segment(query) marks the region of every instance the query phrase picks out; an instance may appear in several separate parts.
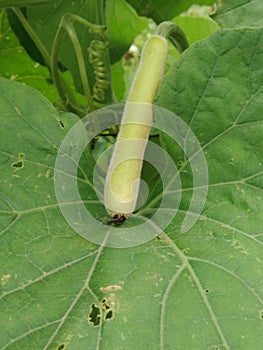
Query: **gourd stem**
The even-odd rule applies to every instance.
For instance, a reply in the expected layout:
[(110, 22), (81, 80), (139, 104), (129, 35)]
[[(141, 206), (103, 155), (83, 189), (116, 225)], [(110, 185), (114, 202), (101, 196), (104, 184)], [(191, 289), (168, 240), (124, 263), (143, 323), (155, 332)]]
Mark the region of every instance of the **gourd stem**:
[(169, 38), (170, 40), (180, 53), (181, 53), (186, 49), (190, 46), (189, 45), (185, 35), (181, 28), (176, 25), (175, 23), (166, 21), (167, 22), (162, 22), (157, 28), (155, 34), (162, 36), (166, 38)]

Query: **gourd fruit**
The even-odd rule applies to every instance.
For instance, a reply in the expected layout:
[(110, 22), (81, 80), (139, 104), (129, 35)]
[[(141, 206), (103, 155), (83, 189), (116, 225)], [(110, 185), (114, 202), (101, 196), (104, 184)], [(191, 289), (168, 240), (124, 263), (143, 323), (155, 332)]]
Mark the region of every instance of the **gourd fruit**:
[[(112, 215), (113, 220), (118, 224), (124, 222), (127, 216), (135, 210), (140, 184), (140, 179), (144, 153), (150, 133), (151, 127), (153, 120), (153, 102), (157, 94), (159, 86), (163, 76), (168, 52), (168, 42), (165, 36), (176, 32), (177, 37), (179, 29), (179, 36), (183, 43), (183, 49), (187, 48), (187, 41), (181, 31), (175, 24), (168, 22), (164, 22), (159, 27), (159, 32), (164, 35), (154, 34), (147, 40), (143, 48), (139, 65), (131, 86), (125, 106), (119, 131), (105, 181), (104, 194), (104, 204), (107, 209)], [(174, 42), (178, 45), (178, 40)]]

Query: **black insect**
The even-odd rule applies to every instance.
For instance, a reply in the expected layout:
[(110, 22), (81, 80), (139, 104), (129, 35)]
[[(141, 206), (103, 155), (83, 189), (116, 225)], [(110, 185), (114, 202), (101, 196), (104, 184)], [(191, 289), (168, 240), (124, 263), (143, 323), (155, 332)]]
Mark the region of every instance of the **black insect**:
[(115, 213), (111, 218), (111, 222), (115, 223), (114, 224), (119, 226), (123, 224), (128, 218), (128, 216), (124, 214), (119, 213)]

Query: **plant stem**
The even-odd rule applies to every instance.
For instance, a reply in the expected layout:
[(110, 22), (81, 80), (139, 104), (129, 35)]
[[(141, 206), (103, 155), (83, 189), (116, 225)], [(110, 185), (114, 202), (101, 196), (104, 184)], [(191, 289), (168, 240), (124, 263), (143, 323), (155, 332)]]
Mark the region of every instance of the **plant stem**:
[(157, 28), (157, 29), (155, 34), (168, 38), (169, 38), (174, 45), (181, 54), (185, 49), (187, 49), (189, 45), (185, 35), (181, 28), (176, 25), (175, 23), (171, 22), (162, 22)]
[(27, 33), (34, 43), (41, 54), (44, 60), (46, 65), (50, 72), (51, 72), (51, 63), (50, 56), (48, 52), (33, 29), (30, 25), (26, 18), (24, 16), (20, 9), (15, 7), (12, 7), (12, 9), (15, 14), (20, 21)]
[(88, 103), (92, 110), (94, 109), (93, 107), (92, 100), (87, 77), (85, 64), (80, 43), (77, 36), (74, 28), (71, 22), (72, 19), (77, 20), (81, 23), (87, 22), (80, 17), (71, 14), (67, 14), (63, 16), (53, 43), (51, 55), (51, 63), (52, 75), (58, 90), (60, 96), (63, 101), (67, 101), (69, 95), (65, 92), (63, 84), (61, 82), (61, 76), (59, 72), (57, 64), (58, 58), (59, 49), (66, 32), (68, 34), (73, 46), (75, 50), (80, 73), (80, 77), (85, 95)]
[(105, 0), (97, 0), (96, 3), (96, 24), (105, 25), (106, 25), (105, 12), (105, 6), (104, 4)]

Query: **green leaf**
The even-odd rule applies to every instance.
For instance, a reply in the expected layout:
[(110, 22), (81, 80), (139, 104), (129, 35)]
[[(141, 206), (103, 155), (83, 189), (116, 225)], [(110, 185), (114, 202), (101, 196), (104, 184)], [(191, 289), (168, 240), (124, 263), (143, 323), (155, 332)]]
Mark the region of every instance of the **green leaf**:
[(179, 16), (172, 19), (172, 22), (176, 23), (183, 31), (185, 34), (190, 45), (195, 42), (199, 40), (201, 40), (205, 38), (220, 28), (218, 24), (214, 21), (208, 18), (200, 17), (183, 16)]
[(1, 27), (0, 40), (0, 76), (27, 84), (39, 90), (54, 103), (58, 100), (58, 95), (55, 87), (51, 81), (50, 75), (47, 69), (29, 58), (23, 47), (20, 46), (16, 37), (10, 27), (7, 20), (5, 11), (1, 11), (0, 14)]
[(123, 53), (127, 51), (133, 42), (135, 37), (141, 33), (147, 26), (148, 22), (146, 18), (141, 17), (137, 15), (133, 8), (127, 4), (124, 0), (110, 0), (106, 2), (106, 15), (108, 19), (107, 27), (108, 31), (108, 35), (110, 39), (111, 45), (111, 56), (112, 62), (119, 60), (123, 54)]
[(111, 65), (111, 69), (112, 85), (115, 96), (118, 101), (123, 101), (123, 98), (125, 90), (124, 71), (122, 60), (120, 60), (115, 63), (116, 64)]
[(263, 2), (260, 0), (224, 0), (213, 17), (222, 27), (227, 28), (234, 28), (246, 26), (258, 27), (263, 25), (263, 19), (262, 15), (263, 9)]
[(192, 4), (206, 5), (210, 5), (214, 4), (214, 0), (186, 0), (182, 1), (178, 0), (177, 1), (171, 0), (166, 0), (161, 2), (157, 0), (146, 1), (132, 0), (126, 1), (131, 4), (135, 8), (139, 15), (149, 17), (158, 23), (168, 20), (178, 15), (189, 8)]
[[(262, 159), (263, 143), (263, 120), (262, 116), (263, 84), (262, 53), (263, 29), (248, 29), (218, 31), (207, 39), (196, 43), (184, 53), (167, 77), (161, 88), (158, 103), (174, 112), (186, 121), (199, 140), (205, 153), (209, 172), (209, 190), (206, 205), (195, 226), (186, 234), (178, 234), (179, 218), (174, 222), (167, 231), (174, 242), (186, 255), (186, 259), (190, 265), (181, 275), (175, 276), (167, 297), (167, 320), (164, 324), (164, 344), (172, 343), (172, 339), (176, 338), (176, 349), (187, 348), (203, 349), (216, 344), (218, 348), (260, 349), (261, 345), (255, 340), (262, 331), (263, 324), (261, 315), (263, 290), (261, 281), (263, 274), (262, 257), (263, 167)], [(180, 166), (181, 177), (184, 185), (184, 193), (180, 213), (185, 216), (189, 203), (192, 190), (188, 177), (189, 165), (175, 143), (165, 136), (163, 143)], [(174, 336), (172, 332), (172, 321), (177, 325)], [(168, 305), (173, 305), (171, 312)]]
[[(0, 274), (1, 278), (0, 315), (0, 347), (12, 349), (45, 349), (62, 320), (62, 315), (73, 306), (73, 300), (77, 301), (76, 296), (81, 289), (94, 262), (98, 248), (74, 233), (65, 222), (58, 207), (54, 190), (53, 175), (55, 160), (59, 145), (68, 131), (78, 119), (74, 114), (59, 114), (50, 103), (37, 91), (21, 84), (0, 78), (1, 121), (4, 132), (0, 155), (1, 172), (0, 227), (1, 233)], [(76, 302), (77, 310), (80, 306), (82, 317), (78, 311), (79, 326), (86, 326), (86, 334), (90, 343), (99, 331), (90, 326), (88, 321), (89, 309), (94, 298), (88, 301), (85, 291), (80, 305)], [(77, 338), (80, 333), (73, 331)]]

